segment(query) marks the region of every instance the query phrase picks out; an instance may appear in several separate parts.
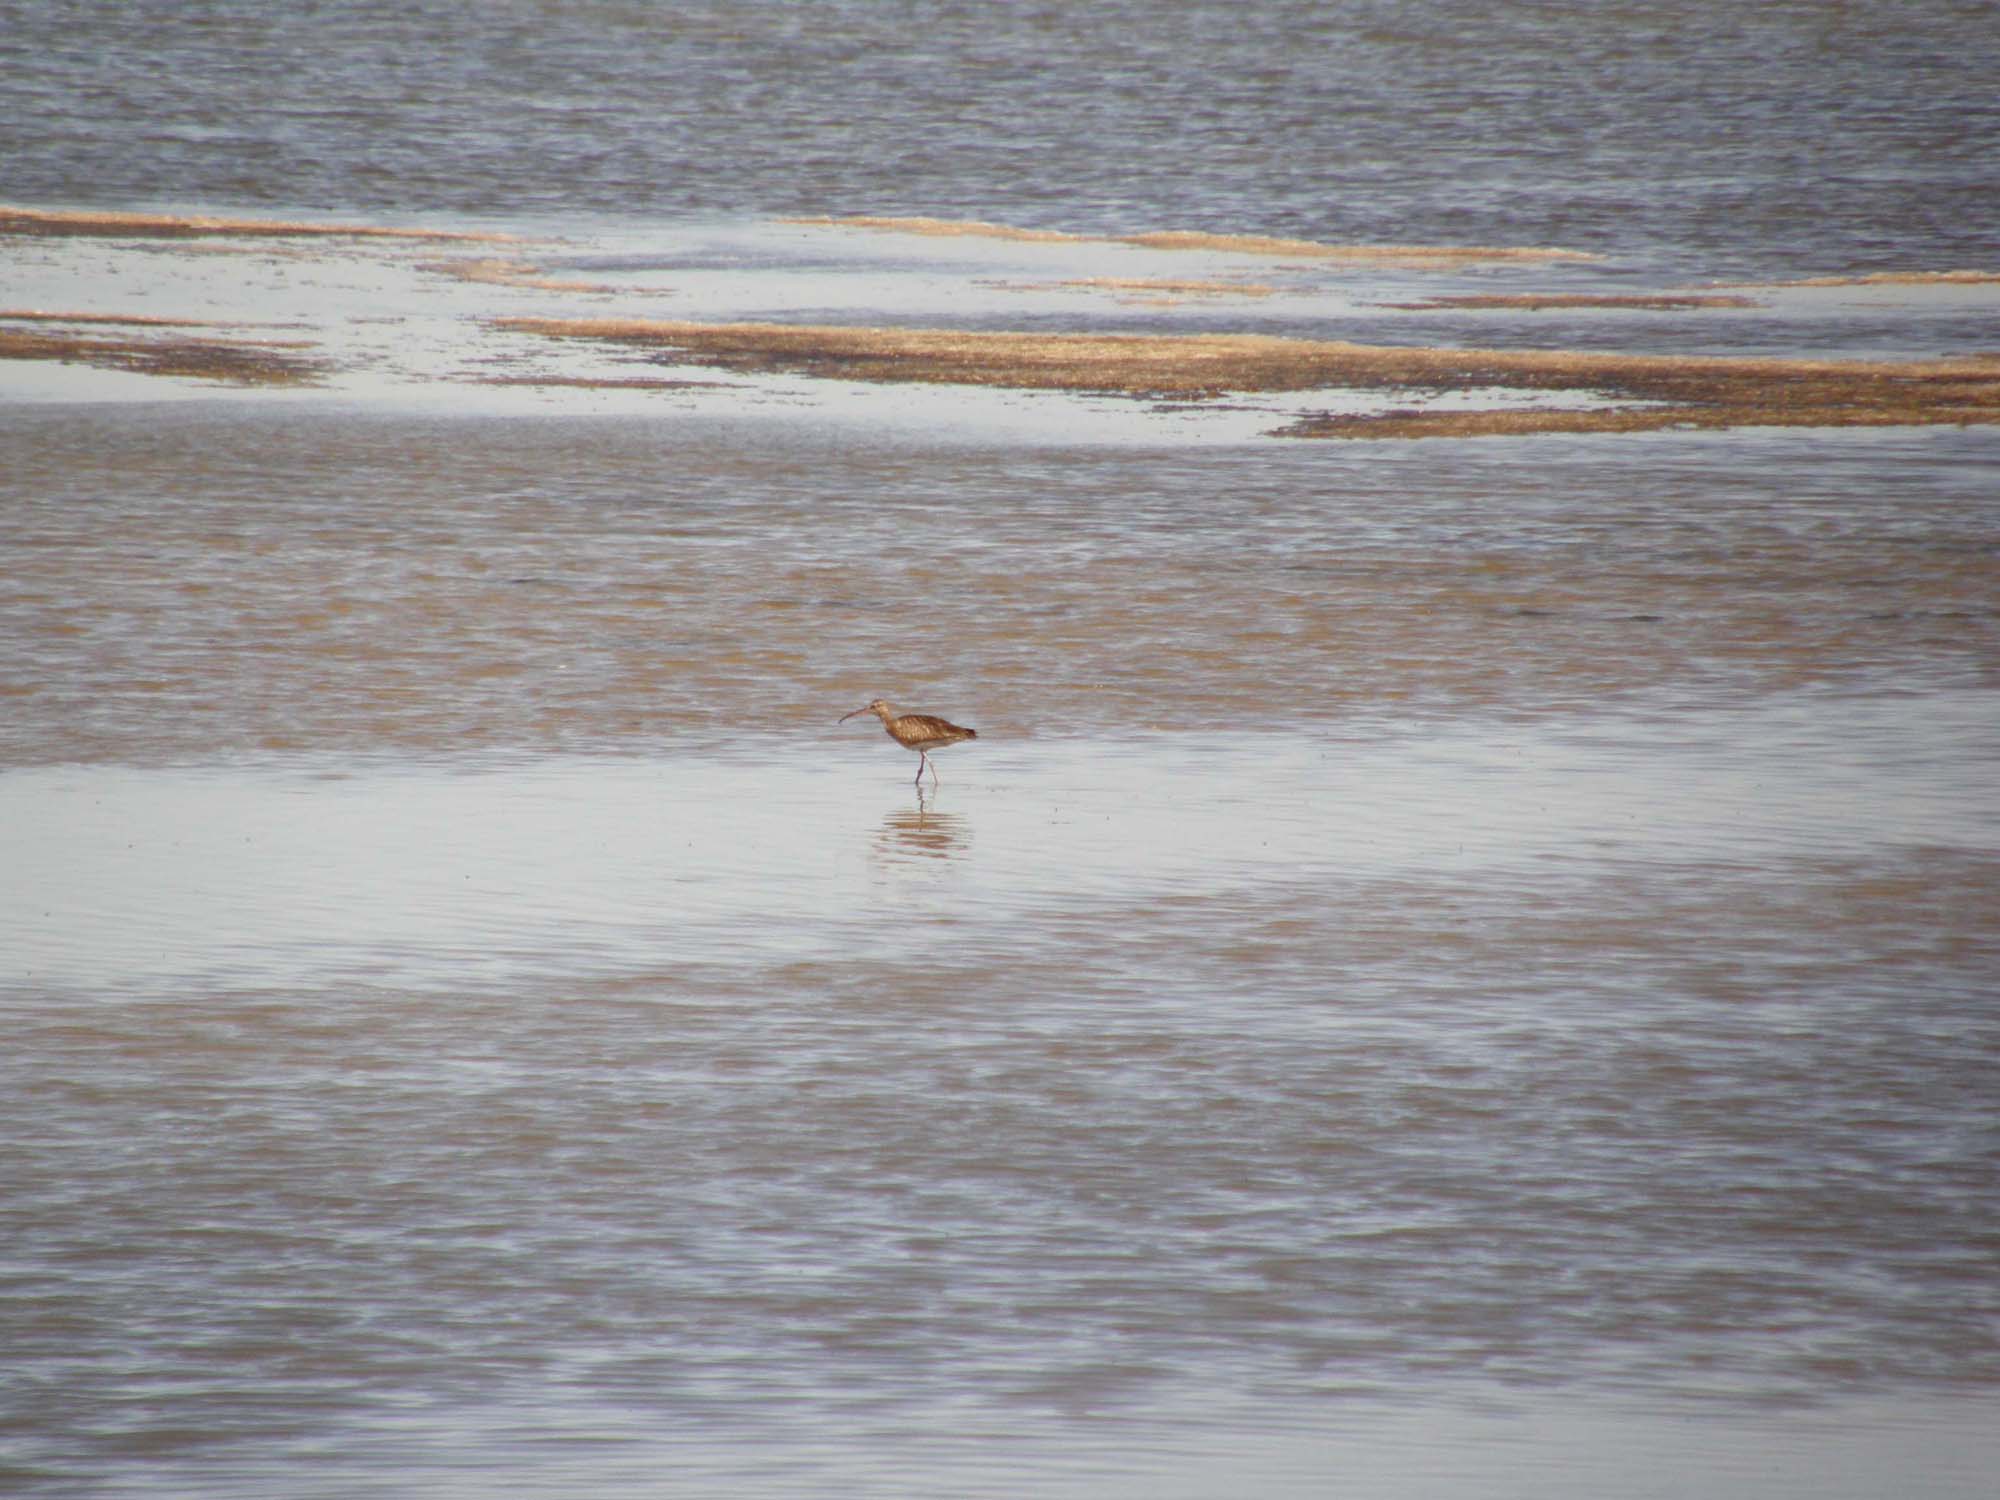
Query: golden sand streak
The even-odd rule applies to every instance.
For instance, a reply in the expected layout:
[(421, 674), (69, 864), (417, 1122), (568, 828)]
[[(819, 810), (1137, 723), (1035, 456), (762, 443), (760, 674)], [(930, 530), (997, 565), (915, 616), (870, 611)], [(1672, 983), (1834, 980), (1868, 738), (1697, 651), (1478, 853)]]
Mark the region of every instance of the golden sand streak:
[(1109, 293), (1124, 305), (1162, 307), (1178, 306), (1190, 299), (1208, 299), (1234, 297), (1261, 298), (1275, 295), (1279, 288), (1266, 284), (1220, 280), (1184, 280), (1161, 278), (1098, 277), (1036, 282), (983, 281), (977, 284), (998, 291), (1024, 293), (1078, 290)]
[(1550, 248), (1521, 247), (1336, 245), (1307, 240), (1245, 235), (1222, 235), (1183, 231), (1165, 231), (1119, 237), (1120, 242), (1154, 249), (1219, 251), (1267, 256), (1326, 259), (1403, 266), (1443, 265), (1492, 260), (1575, 261), (1595, 259), (1586, 253)]
[[(497, 319), (496, 327), (548, 337), (598, 340), (669, 351), (680, 360), (739, 371), (803, 373), (850, 380), (933, 383), (1188, 397), (1214, 396), (1226, 391), (1293, 391), (1334, 388), (1398, 391), (1454, 391), (1499, 388), (1660, 404), (1656, 410), (1616, 415), (1626, 426), (1857, 425), (2000, 422), (2000, 358), (1980, 357), (1912, 362), (1627, 355), (1613, 353), (1393, 347), (1251, 335), (1139, 335), (1037, 334), (760, 324), (714, 324), (624, 319), (514, 318)], [(1544, 410), (1531, 414), (1543, 430), (1606, 431), (1607, 413)], [(1287, 430), (1301, 435), (1402, 436), (1379, 417), (1373, 423), (1309, 422)]]
[(147, 374), (207, 379), (239, 384), (294, 385), (317, 383), (324, 370), (323, 362), (293, 351), (313, 347), (310, 343), (242, 342), (192, 338), (125, 339), (0, 329), (0, 359), (46, 359)]
[(1402, 267), (1427, 268), (1493, 260), (1564, 261), (1593, 260), (1597, 257), (1577, 251), (1526, 247), (1336, 245), (1309, 240), (1252, 235), (1227, 235), (1190, 231), (1155, 231), (1123, 236), (1088, 236), (1059, 231), (1025, 229), (974, 220), (953, 221), (918, 217), (818, 216), (785, 219), (781, 222), (941, 236), (969, 236), (1028, 241), (1117, 243), (1152, 249), (1208, 251), (1278, 257), (1318, 259)]
[(564, 388), (610, 390), (642, 390), (675, 391), (695, 389), (730, 389), (728, 382), (658, 377), (585, 377), (546, 375), (493, 375), (466, 377), (467, 383), (499, 387)]
[(490, 242), (511, 241), (514, 235), (361, 225), (120, 212), (49, 211), (0, 204), (0, 235), (36, 236), (180, 238), (210, 236), (368, 238)]
[(1923, 417), (1897, 411), (1842, 410), (1836, 414), (1809, 407), (1722, 407), (1662, 406), (1584, 410), (1564, 409), (1501, 409), (1424, 412), (1394, 411), (1378, 414), (1332, 414), (1308, 417), (1276, 430), (1273, 435), (1308, 438), (1395, 439), (1621, 433), (1667, 430), (1720, 429), (1749, 426), (1796, 427), (1857, 427), (1989, 423), (2000, 421), (2000, 413), (1989, 412), (1985, 417)]
[(1083, 242), (1090, 237), (1060, 231), (1026, 229), (975, 220), (944, 220), (926, 217), (857, 216), (806, 216), (783, 218), (779, 222), (813, 226), (855, 228), (933, 236), (966, 236), (1037, 242)]
[(1170, 297), (1217, 297), (1238, 296), (1260, 298), (1275, 295), (1277, 288), (1266, 284), (1156, 278), (1095, 277), (1060, 281), (1053, 284), (1058, 287), (1127, 292), (1157, 293)]
[(421, 262), (419, 269), (475, 283), (574, 293), (611, 293), (618, 289), (603, 283), (553, 278), (542, 275), (542, 267), (526, 262), (493, 258)]
[(0, 321), (47, 323), (167, 327), (244, 326), (239, 324), (217, 324), (209, 320), (177, 318), (157, 315), (78, 312), (53, 312), (34, 310), (0, 310)]
[(1389, 308), (1418, 311), (1511, 309), (1528, 310), (1563, 309), (1618, 309), (1672, 311), (1722, 307), (1753, 307), (1759, 305), (1753, 298), (1729, 295), (1485, 294), (1432, 296), (1420, 301), (1380, 304)]
[(1753, 283), (1726, 283), (1730, 285), (1750, 287), (1827, 287), (1893, 285), (1971, 285), (2000, 284), (2000, 271), (1962, 269), (1942, 271), (1882, 272), (1850, 276), (1820, 276), (1797, 280)]

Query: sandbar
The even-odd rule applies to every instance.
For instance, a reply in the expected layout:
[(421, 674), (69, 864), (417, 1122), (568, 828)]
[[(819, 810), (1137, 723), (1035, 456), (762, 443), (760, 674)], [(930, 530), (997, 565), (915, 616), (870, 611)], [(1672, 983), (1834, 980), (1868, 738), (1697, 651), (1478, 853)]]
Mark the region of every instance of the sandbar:
[[(951, 384), (1200, 399), (1231, 393), (1358, 389), (1416, 394), (1500, 389), (1538, 393), (1550, 403), (1528, 412), (1413, 412), (1305, 418), (1281, 430), (1292, 437), (1390, 437), (1767, 425), (1828, 427), (2000, 423), (2000, 356), (1882, 361), (1384, 346), (1261, 335), (1058, 334), (805, 325), (512, 317), (493, 321), (503, 331), (656, 349), (672, 361), (746, 372), (782, 372), (870, 382)], [(1564, 409), (1563, 399), (1588, 399), (1590, 409)]]
[[(310, 385), (318, 383), (327, 369), (323, 361), (300, 351), (317, 347), (309, 341), (239, 341), (183, 336), (159, 337), (110, 337), (71, 333), (0, 328), (0, 359), (51, 360), (144, 374), (186, 377), (242, 385)], [(151, 326), (174, 326), (173, 320), (159, 320)], [(105, 318), (100, 321), (141, 321)]]
[(1124, 235), (1086, 235), (1057, 230), (1023, 228), (975, 220), (855, 215), (792, 217), (780, 222), (936, 236), (983, 237), (1027, 242), (1112, 243), (1159, 250), (1220, 252), (1269, 257), (1339, 261), (1408, 268), (1445, 267), (1480, 261), (1587, 261), (1597, 258), (1584, 252), (1542, 247), (1392, 245), (1336, 244), (1312, 240), (1253, 234), (1225, 234), (1183, 230), (1148, 231)]
[(0, 235), (52, 237), (130, 238), (263, 237), (376, 238), (442, 241), (508, 242), (516, 237), (495, 233), (354, 224), (115, 211), (40, 210), (13, 205), (0, 205)]

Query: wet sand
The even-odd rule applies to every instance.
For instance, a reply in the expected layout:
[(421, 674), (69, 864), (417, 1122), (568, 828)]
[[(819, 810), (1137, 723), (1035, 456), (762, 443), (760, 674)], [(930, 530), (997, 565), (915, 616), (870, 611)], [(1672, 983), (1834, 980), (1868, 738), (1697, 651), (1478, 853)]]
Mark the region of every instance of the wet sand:
[(2000, 284), (2000, 272), (1974, 269), (1940, 271), (1888, 271), (1846, 276), (1817, 276), (1765, 283), (1747, 283), (1751, 285), (1814, 287), (1909, 286), (1940, 285), (1978, 286)]
[(1964, 425), (2000, 422), (2000, 357), (1901, 362), (1702, 358), (1466, 349), (1390, 348), (1262, 336), (1055, 335), (929, 330), (514, 317), (497, 326), (553, 338), (590, 339), (668, 351), (672, 357), (739, 372), (779, 371), (853, 380), (976, 385), (1198, 398), (1241, 392), (1355, 389), (1396, 392), (1506, 389), (1649, 403), (1612, 411), (1386, 413), (1305, 418), (1282, 431), (1304, 437), (1474, 436), (1504, 433), (1643, 431), (1670, 427)]
[[(303, 386), (318, 383), (327, 371), (326, 361), (306, 352), (317, 347), (311, 340), (263, 341), (226, 340), (185, 336), (115, 337), (62, 332), (24, 331), (0, 326), (0, 360), (46, 360), (75, 363), (124, 372), (238, 385)], [(28, 314), (39, 322), (131, 323), (137, 326), (187, 327), (191, 319), (131, 319), (110, 315), (85, 315), (74, 319), (53, 314)], [(0, 325), (18, 316), (0, 313)]]
[(841, 217), (802, 217), (782, 222), (943, 237), (974, 237), (1046, 243), (1109, 243), (1172, 251), (1217, 252), (1350, 263), (1361, 265), (1430, 268), (1485, 262), (1589, 261), (1594, 257), (1577, 251), (1535, 247), (1388, 245), (1340, 245), (1311, 240), (1256, 234), (1171, 230), (1144, 231), (1120, 236), (1089, 236), (1058, 230), (1022, 228), (983, 221), (862, 215)]
[[(1803, 345), (1843, 295), (1909, 298), (1910, 344), (1950, 345), (1919, 332), (1952, 310), (1922, 300), (1955, 297), (1976, 313), (1995, 278), (1970, 270), (1806, 279), (1761, 295), (1594, 289), (1597, 266), (1568, 252), (1516, 247), (1334, 246), (1247, 234), (1154, 232), (1093, 236), (967, 221), (879, 217), (785, 220), (735, 231), (721, 270), (662, 274), (677, 259), (641, 239), (587, 247), (542, 237), (535, 253), (441, 258), (420, 252), (440, 240), (505, 241), (519, 236), (483, 231), (181, 214), (92, 213), (0, 207), (0, 254), (31, 301), (0, 316), (0, 377), (38, 361), (143, 376), (450, 403), (449, 389), (627, 397), (705, 392), (711, 402), (849, 400), (866, 387), (1032, 393), (1076, 404), (1050, 418), (1077, 427), (1119, 428), (1100, 397), (1137, 401), (1131, 432), (1193, 431), (1300, 438), (1394, 438), (1990, 424), (2000, 420), (2000, 357), (1975, 346), (1942, 358), (1730, 353), (1737, 330), (1785, 318)], [(1419, 320), (1424, 328), (1478, 329), (1480, 343), (1331, 338), (1299, 330), (1365, 322), (1371, 334), (1400, 333)], [(857, 319), (743, 317), (758, 306), (844, 296)], [(908, 247), (948, 239), (972, 260), (911, 264)], [(1077, 309), (1076, 291), (1102, 292), (1119, 306), (1116, 327)], [(298, 336), (254, 339), (184, 331), (276, 323)], [(1517, 290), (1473, 289), (1492, 276), (1557, 278), (1572, 284)], [(88, 292), (115, 283), (125, 306), (92, 304)], [(212, 263), (190, 252), (227, 250), (256, 268)], [(1629, 319), (1620, 347), (1603, 347), (1609, 319)], [(662, 319), (651, 310), (667, 298), (699, 315)], [(1193, 274), (1165, 274), (1164, 263), (1193, 260)], [(1428, 288), (1417, 298), (1393, 295), (1415, 278)], [(689, 379), (687, 369), (722, 371), (723, 380)], [(1545, 347), (1569, 334), (1590, 346)]]
[(1651, 294), (1631, 295), (1575, 293), (1516, 293), (1512, 294), (1474, 294), (1433, 296), (1420, 301), (1386, 304), (1399, 310), (1422, 311), (1478, 309), (1514, 310), (1585, 309), (1619, 309), (1649, 311), (1681, 311), (1704, 308), (1744, 308), (1758, 305), (1753, 298), (1716, 294)]
[(549, 276), (542, 266), (532, 262), (505, 259), (480, 258), (422, 262), (420, 269), (470, 282), (547, 291), (604, 294), (615, 292), (617, 288), (609, 283)]
[[(401, 380), (563, 392), (742, 392), (790, 375), (857, 386), (936, 386), (1179, 402), (1186, 415), (1247, 400), (1283, 400), (1261, 430), (1294, 439), (1638, 432), (1671, 428), (1926, 426), (2000, 421), (2000, 358), (1971, 351), (1952, 358), (1832, 358), (1693, 352), (1622, 350), (1369, 342), (1276, 332), (1334, 290), (1256, 277), (1256, 264), (1374, 266), (1375, 276), (1472, 274), (1497, 260), (1517, 276), (1577, 258), (1558, 252), (1475, 246), (1323, 247), (1246, 234), (1143, 232), (1107, 238), (952, 220), (789, 220), (773, 231), (826, 243), (951, 238), (1081, 271), (1032, 280), (973, 274), (953, 300), (972, 300), (990, 327), (728, 318), (715, 290), (603, 272), (638, 261), (546, 244), (535, 256), (405, 257), (396, 245), (511, 238), (490, 232), (175, 214), (101, 214), (0, 207), (0, 258), (50, 243), (98, 244), (126, 270), (126, 296), (158, 302), (174, 284), (200, 290), (206, 316), (88, 306), (56, 277), (72, 313), (28, 306), (0, 314), (0, 360), (51, 360), (121, 372), (260, 386), (356, 388), (404, 365)], [(1335, 306), (1372, 306), (1375, 316), (1745, 316), (1765, 305), (1739, 293), (1440, 290), (1409, 301), (1341, 291)], [(307, 260), (265, 260), (275, 285), (311, 277), (314, 264), (354, 278), (351, 302), (252, 300), (198, 260), (146, 261), (144, 245), (255, 247), (289, 240), (325, 244)], [(1147, 328), (1007, 328), (1020, 305), (1092, 289), (1167, 321)], [(1991, 279), (1971, 271), (1851, 278), (1874, 293), (1978, 295)], [(182, 332), (182, 327), (288, 321), (299, 338), (255, 340)], [(670, 319), (616, 311), (637, 293), (648, 303), (672, 297), (705, 315)], [(629, 368), (631, 361), (725, 371), (731, 382), (705, 382)], [(1204, 261), (1202, 275), (1149, 274), (1143, 259), (1157, 254)], [(1256, 309), (1256, 331), (1215, 328), (1231, 311)], [(593, 316), (533, 308), (588, 297)], [(1793, 296), (1828, 296), (1836, 278), (1815, 278)], [(367, 340), (369, 324), (405, 326), (397, 340)], [(591, 351), (623, 352), (624, 368), (604, 368)], [(809, 285), (797, 278), (773, 286), (795, 294)], [(531, 300), (497, 308), (481, 297)]]
[(0, 205), (0, 236), (191, 239), (209, 237), (231, 238), (376, 239), (437, 241), (505, 241), (512, 236), (484, 232), (297, 220), (276, 220), (211, 215), (38, 209), (16, 205)]

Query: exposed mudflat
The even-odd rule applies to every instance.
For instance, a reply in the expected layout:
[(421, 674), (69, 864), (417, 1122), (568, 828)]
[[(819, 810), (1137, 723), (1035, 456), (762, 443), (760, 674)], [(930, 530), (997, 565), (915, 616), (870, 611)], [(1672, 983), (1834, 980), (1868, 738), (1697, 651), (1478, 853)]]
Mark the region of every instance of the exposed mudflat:
[[(922, 217), (852, 216), (556, 234), (537, 225), (460, 227), (8, 207), (0, 210), (0, 254), (18, 305), (0, 309), (0, 389), (38, 395), (35, 365), (471, 408), (510, 390), (643, 406), (648, 397), (736, 410), (769, 401), (922, 423), (912, 398), (934, 403), (930, 419), (1101, 435), (1110, 440), (1457, 437), (1728, 428), (1970, 425), (2000, 422), (2000, 361), (1979, 339), (2000, 284), (1982, 272), (1950, 271), (1811, 278), (1758, 290), (1631, 289), (1623, 272), (1557, 247), (1330, 245), (1271, 236), (1144, 230), (1111, 236)], [(47, 393), (128, 399), (138, 390), (64, 380)], [(482, 253), (440, 258), (437, 243), (478, 242)], [(940, 405), (942, 388), (986, 394)], [(897, 392), (892, 408), (870, 402), (871, 388)], [(1007, 403), (1034, 396), (1034, 419)], [(1104, 397), (1137, 403), (1120, 415)]]
[(1290, 436), (1466, 436), (1510, 433), (1638, 431), (1677, 426), (1862, 426), (2000, 422), (2000, 357), (1898, 362), (1755, 359), (1479, 349), (1391, 348), (1254, 335), (1090, 335), (516, 317), (502, 321), (502, 328), (560, 338), (591, 339), (667, 351), (668, 355), (738, 372), (776, 371), (864, 381), (992, 386), (1196, 398), (1236, 393), (1327, 390), (1474, 392), (1496, 389), (1645, 403), (1611, 410), (1473, 411), (1418, 417), (1396, 411), (1305, 418), (1283, 430)]

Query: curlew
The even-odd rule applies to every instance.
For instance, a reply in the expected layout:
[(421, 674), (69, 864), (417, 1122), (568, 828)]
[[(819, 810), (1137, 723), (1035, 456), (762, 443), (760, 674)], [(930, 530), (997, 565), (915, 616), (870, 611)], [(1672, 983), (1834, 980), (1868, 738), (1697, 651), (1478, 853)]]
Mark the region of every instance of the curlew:
[[(886, 732), (901, 745), (919, 753), (920, 759), (916, 780), (919, 786), (928, 763), (928, 752), (978, 737), (977, 732), (931, 715), (913, 713), (900, 715), (884, 700), (876, 699), (840, 718), (842, 723), (863, 713), (874, 713), (881, 721)], [(932, 765), (930, 771), (935, 785), (939, 778)]]

